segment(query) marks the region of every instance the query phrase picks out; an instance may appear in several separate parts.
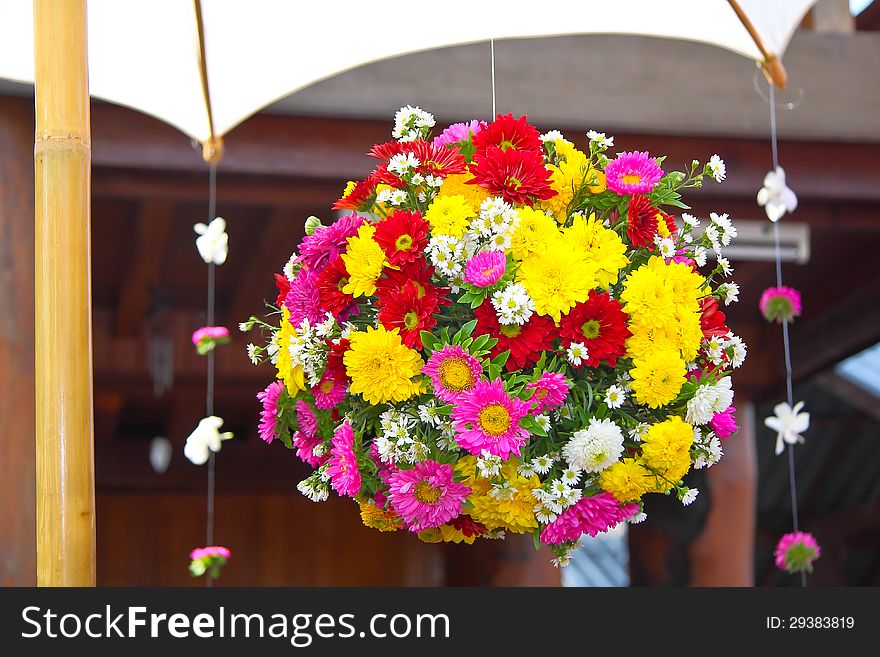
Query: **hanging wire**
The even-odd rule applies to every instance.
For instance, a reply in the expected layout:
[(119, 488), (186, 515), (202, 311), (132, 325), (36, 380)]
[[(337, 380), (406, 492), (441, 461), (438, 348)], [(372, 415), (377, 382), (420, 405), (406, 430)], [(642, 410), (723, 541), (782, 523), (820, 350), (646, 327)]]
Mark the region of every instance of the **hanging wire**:
[(495, 49), (494, 38), (490, 38), (491, 71), (491, 85), (492, 107), (492, 113), (489, 121), (494, 121), (496, 116), (496, 87), (495, 64)]
[[(206, 546), (212, 546), (214, 542), (215, 473), (215, 453), (210, 450), (208, 465), (206, 528)], [(215, 350), (211, 349), (207, 354), (206, 416), (212, 416), (214, 412), (214, 390)], [(208, 264), (207, 305), (207, 311), (206, 326), (214, 326), (215, 304), (215, 270), (216, 266), (213, 261)], [(208, 222), (213, 221), (216, 215), (216, 181), (217, 165), (213, 161), (210, 165), (209, 180), (209, 187)], [(211, 587), (213, 582), (212, 578), (208, 572), (205, 582), (207, 587)]]
[[(799, 531), (798, 510), (794, 444), (788, 444), (788, 462), (793, 532)], [(787, 400), (789, 407), (793, 407), (793, 380), (788, 322), (783, 320), (782, 325), (786, 380), (786, 388)], [(775, 88), (771, 81), (769, 85), (769, 96), (772, 156), (774, 170), (778, 168), (778, 142), (776, 116)], [(774, 225), (776, 281), (777, 287), (782, 287), (783, 283), (782, 273), (779, 220)], [(806, 573), (801, 570), (801, 585), (806, 587)]]

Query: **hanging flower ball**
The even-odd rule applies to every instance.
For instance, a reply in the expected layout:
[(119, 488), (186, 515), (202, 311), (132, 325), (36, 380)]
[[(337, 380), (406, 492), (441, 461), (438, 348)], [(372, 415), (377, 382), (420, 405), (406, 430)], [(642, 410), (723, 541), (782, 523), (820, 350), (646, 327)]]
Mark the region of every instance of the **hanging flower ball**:
[(207, 225), (203, 223), (197, 223), (193, 225), (194, 231), (200, 236), (195, 240), (198, 251), (205, 263), (221, 265), (225, 262), (228, 254), (228, 236), (225, 231), (226, 223), (222, 217), (217, 217)]
[(199, 577), (207, 573), (213, 579), (218, 578), (221, 568), (231, 556), (231, 552), (228, 548), (221, 546), (206, 546), (208, 547), (197, 548), (191, 551), (190, 556), (191, 562), (189, 566), (190, 573), (195, 577)]
[(774, 415), (764, 419), (764, 424), (777, 432), (777, 441), (775, 451), (776, 455), (782, 454), (785, 444), (792, 445), (805, 442), (802, 434), (809, 429), (810, 419), (810, 414), (800, 410), (804, 407), (804, 402), (800, 401), (792, 408), (788, 403), (783, 402), (774, 406)]
[(779, 323), (792, 322), (795, 317), (799, 317), (802, 312), (801, 296), (798, 290), (785, 286), (767, 288), (763, 293), (759, 302), (760, 311), (767, 321)]
[(821, 549), (815, 538), (809, 533), (797, 531), (783, 535), (777, 545), (774, 553), (776, 566), (780, 569), (789, 573), (802, 572), (812, 573), (813, 569), (812, 565), (821, 555)]
[(768, 217), (772, 222), (776, 222), (786, 213), (792, 213), (797, 207), (797, 196), (786, 184), (785, 170), (780, 166), (776, 166), (775, 170), (767, 173), (764, 180), (764, 185), (757, 195), (757, 203), (764, 208)]
[(232, 432), (220, 432), (223, 422), (222, 418), (215, 416), (210, 416), (202, 419), (197, 427), (187, 439), (184, 448), (184, 454), (194, 465), (202, 465), (208, 461), (211, 452), (219, 452), (223, 441), (233, 438)]

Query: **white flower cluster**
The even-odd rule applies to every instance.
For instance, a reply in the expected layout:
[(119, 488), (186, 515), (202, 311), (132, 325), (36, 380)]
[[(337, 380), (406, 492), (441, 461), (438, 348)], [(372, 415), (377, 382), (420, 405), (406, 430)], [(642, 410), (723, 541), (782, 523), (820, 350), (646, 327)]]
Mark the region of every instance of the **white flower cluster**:
[(586, 134), (591, 143), (600, 149), (606, 149), (614, 145), (614, 137), (608, 137), (603, 133), (598, 132), (594, 130), (589, 130)]
[(495, 291), (492, 295), (490, 301), (496, 312), (500, 325), (521, 325), (528, 321), (535, 310), (534, 302), (522, 284), (510, 282), (504, 289)]
[(377, 193), (376, 201), (380, 204), (389, 204), (396, 207), (402, 205), (407, 199), (406, 191), (402, 189), (385, 188)]
[(479, 472), (481, 477), (488, 479), (499, 475), (501, 470), (502, 460), (500, 456), (494, 455), (487, 450), (482, 450), (480, 455), (476, 460), (476, 467)]
[(708, 359), (715, 365), (723, 365), (725, 357), (729, 359), (730, 366), (734, 369), (741, 367), (747, 355), (747, 348), (742, 339), (729, 331), (725, 336), (714, 336), (704, 343), (703, 348)]
[(732, 382), (730, 376), (725, 376), (716, 383), (705, 383), (697, 387), (693, 396), (687, 403), (686, 421), (692, 425), (704, 425), (710, 422), (715, 414), (724, 412), (733, 402)]
[(436, 235), (430, 238), (427, 248), (427, 253), (432, 263), (440, 273), (451, 278), (457, 278), (463, 274), (465, 263), (477, 250), (477, 244), (467, 234), (463, 239), (448, 235)]
[(305, 496), (313, 502), (322, 502), (328, 499), (329, 495), (329, 476), (326, 472), (328, 466), (325, 464), (310, 475), (307, 479), (303, 480), (297, 485), (297, 489)]
[(429, 457), (429, 446), (419, 440), (414, 430), (417, 423), (416, 417), (402, 410), (391, 408), (380, 415), (380, 429), (382, 434), (376, 438), (375, 444), (381, 460), (386, 463), (402, 462), (407, 463), (415, 463)]
[(320, 381), (325, 368), (327, 356), (327, 347), (324, 339), (331, 334), (336, 322), (330, 313), (326, 313), (326, 319), (322, 322), (311, 325), (308, 318), (304, 318), (297, 328), (296, 335), (291, 338), (288, 349), (293, 367), (301, 366), (307, 382), (311, 386), (317, 385)]
[(737, 237), (737, 231), (727, 213), (719, 214), (712, 212), (710, 215), (711, 224), (705, 229), (704, 234), (708, 240), (713, 250), (720, 256), (721, 252), (721, 246), (729, 246), (733, 238)]
[(519, 216), (515, 208), (500, 197), (491, 197), (484, 200), (481, 204), (478, 217), (473, 219), (468, 229), (481, 248), (497, 251), (503, 251), (510, 248), (513, 233), (519, 223)]
[(704, 432), (699, 428), (694, 428), (694, 440), (691, 452), (693, 465), (695, 469), (707, 468), (715, 464), (722, 458), (723, 454), (721, 443), (719, 439), (714, 432), (710, 431)]
[(581, 488), (569, 485), (563, 478), (550, 480), (543, 488), (537, 488), (532, 491), (532, 495), (538, 502), (534, 508), (535, 515), (540, 522), (547, 523), (554, 521), (562, 511), (579, 501), (583, 494)]
[(428, 128), (432, 128), (435, 124), (434, 116), (418, 107), (407, 105), (398, 110), (395, 115), (395, 124), (392, 132), (392, 136), (399, 141), (404, 142), (414, 141), (426, 135)]

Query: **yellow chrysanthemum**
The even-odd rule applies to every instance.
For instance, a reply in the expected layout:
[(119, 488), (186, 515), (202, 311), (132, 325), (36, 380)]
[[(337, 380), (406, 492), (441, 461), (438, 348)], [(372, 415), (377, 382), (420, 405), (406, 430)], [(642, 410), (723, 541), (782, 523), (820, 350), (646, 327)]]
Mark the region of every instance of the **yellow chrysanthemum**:
[(654, 486), (653, 481), (653, 476), (633, 458), (627, 458), (613, 464), (601, 472), (599, 479), (599, 484), (602, 489), (611, 494), (620, 502), (627, 502), (637, 500)]
[(348, 281), (342, 289), (342, 291), (355, 297), (362, 296), (370, 296), (375, 294), (376, 288), (375, 283), (381, 275), (383, 268), (387, 263), (384, 251), (373, 238), (375, 226), (366, 221), (358, 230), (357, 235), (347, 238), (347, 252), (341, 256), (345, 264), (348, 275)]
[(469, 226), (470, 219), (477, 214), (463, 195), (450, 195), (436, 197), (425, 213), (424, 218), (430, 224), (432, 235), (450, 235), (456, 237), (462, 237)]
[(519, 222), (512, 236), (510, 249), (513, 256), (521, 261), (534, 253), (540, 254), (547, 249), (551, 242), (559, 239), (560, 234), (552, 217), (540, 210), (525, 206), (518, 210)]
[(691, 269), (688, 265), (673, 262), (667, 263), (660, 256), (654, 256), (648, 261), (648, 266), (662, 276), (666, 284), (672, 291), (673, 300), (676, 305), (695, 312), (699, 310), (699, 299), (704, 296), (702, 289), (705, 283), (705, 278)]
[(286, 306), (282, 306), (282, 318), (279, 331), (277, 335), (277, 343), (279, 348), (277, 354), (276, 366), (279, 378), (284, 381), (286, 389), (291, 396), (295, 396), (300, 391), (305, 390), (305, 378), (301, 365), (293, 366), (289, 348), (292, 340), (297, 337), (296, 331), (290, 321), (290, 313)]
[(596, 262), (598, 270), (596, 276), (598, 286), (606, 288), (617, 282), (620, 269), (627, 265), (629, 261), (625, 255), (626, 247), (618, 234), (612, 230), (604, 227), (601, 222), (592, 215), (588, 219), (580, 214), (573, 217), (572, 225), (563, 230), (565, 238), (575, 244), (582, 249)]
[(459, 473), (467, 478), (463, 482), (473, 490), (467, 499), (473, 506), (465, 512), (476, 521), (486, 526), (489, 530), (502, 529), (516, 533), (525, 533), (538, 527), (534, 514), (535, 500), (531, 492), (540, 486), (540, 481), (536, 475), (526, 479), (517, 473), (518, 459), (512, 458), (502, 464), (500, 477), (510, 485), (510, 494), (492, 496), (491, 482), (478, 474), (475, 467), (475, 457), (467, 456), (460, 459), (454, 466)]
[(669, 481), (661, 485), (662, 490), (666, 490), (674, 483), (678, 482), (687, 472), (690, 466), (690, 451), (693, 441), (693, 429), (691, 425), (685, 422), (679, 416), (673, 416), (662, 422), (652, 425), (642, 437), (642, 448), (641, 461)]
[(675, 344), (679, 350), (683, 359), (687, 362), (693, 361), (697, 356), (703, 336), (700, 322), (701, 316), (700, 312), (691, 310), (683, 306), (677, 306), (676, 311), (676, 321), (672, 332)]
[(428, 543), (438, 543), (443, 540), (442, 535), (439, 528), (429, 528), (422, 531), (417, 534), (418, 538), (423, 542)]
[(634, 366), (630, 371), (635, 400), (640, 404), (646, 405), (652, 408), (657, 408), (669, 403), (675, 399), (685, 381), (686, 373), (685, 363), (676, 349), (656, 349), (645, 354), (643, 358), (633, 359)]
[(577, 192), (584, 186), (591, 193), (599, 193), (606, 188), (604, 173), (590, 167), (588, 157), (570, 142), (563, 139), (555, 141), (555, 149), (560, 158), (558, 165), (546, 165), (551, 174), (550, 182), (553, 190), (557, 192), (555, 196), (542, 202), (542, 206), (550, 211), (555, 217), (559, 223), (565, 223), (567, 210), (569, 205)]
[(673, 332), (675, 327), (671, 324), (659, 326), (645, 326), (637, 321), (630, 321), (629, 328), (632, 334), (626, 343), (627, 355), (634, 359), (642, 359), (648, 354), (657, 350), (675, 351), (679, 349), (678, 336)]
[(586, 301), (590, 292), (596, 285), (596, 265), (582, 250), (560, 240), (556, 240), (542, 253), (532, 255), (524, 260), (517, 274), (517, 281), (523, 284), (535, 304), (537, 314), (549, 316), (558, 322), (562, 314), (566, 314), (576, 303)]
[(397, 513), (393, 510), (380, 509), (373, 504), (363, 502), (359, 504), (362, 521), (365, 526), (383, 532), (392, 532), (401, 529), (403, 525)]
[(389, 331), (380, 325), (377, 330), (368, 326), (366, 332), (360, 331), (352, 332), (349, 337), (351, 348), (343, 355), (343, 362), (351, 382), (350, 391), (359, 394), (370, 404), (378, 404), (393, 401), (398, 402), (408, 399), (419, 392), (419, 382), (413, 379), (419, 374), (424, 363), (418, 352), (403, 345), (397, 328)]
[(673, 289), (667, 282), (663, 271), (649, 265), (643, 265), (629, 274), (624, 284), (624, 289), (620, 298), (623, 303), (623, 310), (642, 326), (652, 326), (660, 328), (673, 321), (675, 310), (675, 301)]
[(446, 177), (443, 182), (439, 192), (438, 196), (445, 197), (459, 195), (465, 198), (473, 213), (471, 216), (476, 216), (482, 202), (489, 198), (489, 194), (486, 190), (475, 184), (467, 184), (466, 181), (472, 179), (471, 174), (454, 174)]

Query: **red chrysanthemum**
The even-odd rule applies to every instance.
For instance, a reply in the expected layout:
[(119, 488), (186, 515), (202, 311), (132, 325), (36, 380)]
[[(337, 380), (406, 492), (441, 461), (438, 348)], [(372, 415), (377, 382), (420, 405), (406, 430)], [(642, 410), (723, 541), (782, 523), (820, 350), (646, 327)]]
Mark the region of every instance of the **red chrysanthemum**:
[(484, 153), (476, 155), (474, 163), (470, 165), (470, 172), (474, 177), (467, 184), (476, 184), (493, 194), (502, 196), (507, 202), (516, 205), (533, 205), (535, 200), (545, 200), (551, 198), (557, 194), (550, 185), (549, 181), (551, 173), (544, 164), (542, 154), (529, 151), (523, 151), (510, 148), (503, 150), (495, 146), (490, 146)]
[(677, 231), (677, 227), (675, 222), (675, 218), (672, 216), (662, 212), (658, 212), (659, 218), (665, 222), (667, 230), (670, 235), (675, 235)]
[(477, 322), (474, 335), (487, 334), (499, 340), (490, 352), (492, 358), (509, 349), (510, 355), (505, 366), (508, 371), (515, 371), (537, 362), (542, 351), (553, 349), (552, 342), (555, 336), (555, 327), (552, 320), (534, 313), (529, 320), (522, 325), (501, 325), (498, 321), (496, 313), (488, 299), (473, 311)]
[(503, 115), (498, 114), (494, 121), (474, 135), (473, 142), (476, 149), (476, 155), (482, 155), (492, 147), (497, 147), (503, 151), (510, 150), (523, 151), (542, 154), (542, 144), (539, 131), (527, 122), (527, 117), (523, 116), (515, 120), (511, 114)]
[(375, 200), (376, 188), (378, 183), (372, 175), (364, 180), (357, 182), (352, 190), (334, 203), (331, 209), (338, 210), (354, 210), (365, 211), (369, 210)]
[(347, 284), (349, 275), (346, 269), (344, 261), (341, 257), (336, 257), (319, 274), (315, 282), (318, 292), (321, 309), (331, 313), (335, 316), (343, 314), (351, 305), (355, 301), (352, 295), (343, 292), (342, 288)]
[(604, 360), (612, 367), (616, 366), (617, 358), (623, 356), (626, 350), (625, 343), (631, 334), (626, 324), (627, 316), (622, 310), (619, 301), (612, 299), (607, 292), (598, 293), (591, 291), (587, 301), (576, 304), (567, 315), (562, 316), (559, 331), (564, 346), (568, 347), (573, 341), (586, 345), (589, 357), (581, 364), (595, 368)]
[(343, 356), (350, 348), (350, 341), (346, 338), (340, 338), (338, 343), (328, 340), (326, 342), (328, 350), (326, 369), (336, 381), (347, 383), (349, 379), (343, 361)]
[(642, 195), (635, 195), (631, 198), (628, 208), (628, 221), (627, 236), (633, 246), (653, 248), (654, 244), (654, 239), (657, 233), (657, 220), (658, 210), (652, 206), (647, 197)]
[(383, 250), (391, 265), (398, 266), (421, 259), (423, 251), (428, 241), (428, 233), (430, 226), (422, 217), (420, 212), (394, 211), (376, 225), (374, 239)]
[(285, 275), (276, 273), (274, 273), (276, 285), (279, 292), (276, 301), (276, 307), (280, 308), (286, 298), (291, 286), (290, 282)]
[(435, 146), (430, 142), (421, 139), (410, 142), (404, 142), (392, 141), (381, 144), (374, 145), (368, 154), (386, 162), (395, 155), (406, 153), (412, 153), (414, 157), (418, 159), (420, 164), (415, 170), (423, 175), (445, 176), (465, 173), (466, 169), (465, 160), (458, 149), (451, 149), (444, 146)]
[(430, 281), (434, 273), (434, 267), (427, 264), (423, 258), (404, 265), (397, 270), (386, 268), (382, 276), (376, 283), (378, 297), (381, 305), (381, 300), (400, 292), (408, 283), (412, 283), (416, 286), (419, 297), (427, 296), (432, 297), (434, 303), (445, 306), (452, 303), (448, 298), (450, 288), (434, 286)]
[(488, 530), (485, 525), (474, 520), (469, 516), (462, 514), (446, 523), (461, 532), (466, 537), (478, 537), (487, 534)]
[(700, 299), (701, 317), (700, 322), (703, 335), (705, 339), (709, 340), (714, 337), (720, 337), (726, 335), (730, 330), (726, 325), (726, 318), (725, 313), (720, 310), (717, 301), (714, 297), (707, 296)]
[(422, 330), (429, 331), (437, 322), (432, 315), (438, 309), (437, 296), (420, 293), (420, 288), (413, 281), (409, 281), (403, 288), (383, 298), (379, 298), (378, 303), (379, 307), (378, 318), (381, 324), (388, 330), (399, 329), (400, 339), (407, 347), (421, 349), (422, 345), (420, 334)]

